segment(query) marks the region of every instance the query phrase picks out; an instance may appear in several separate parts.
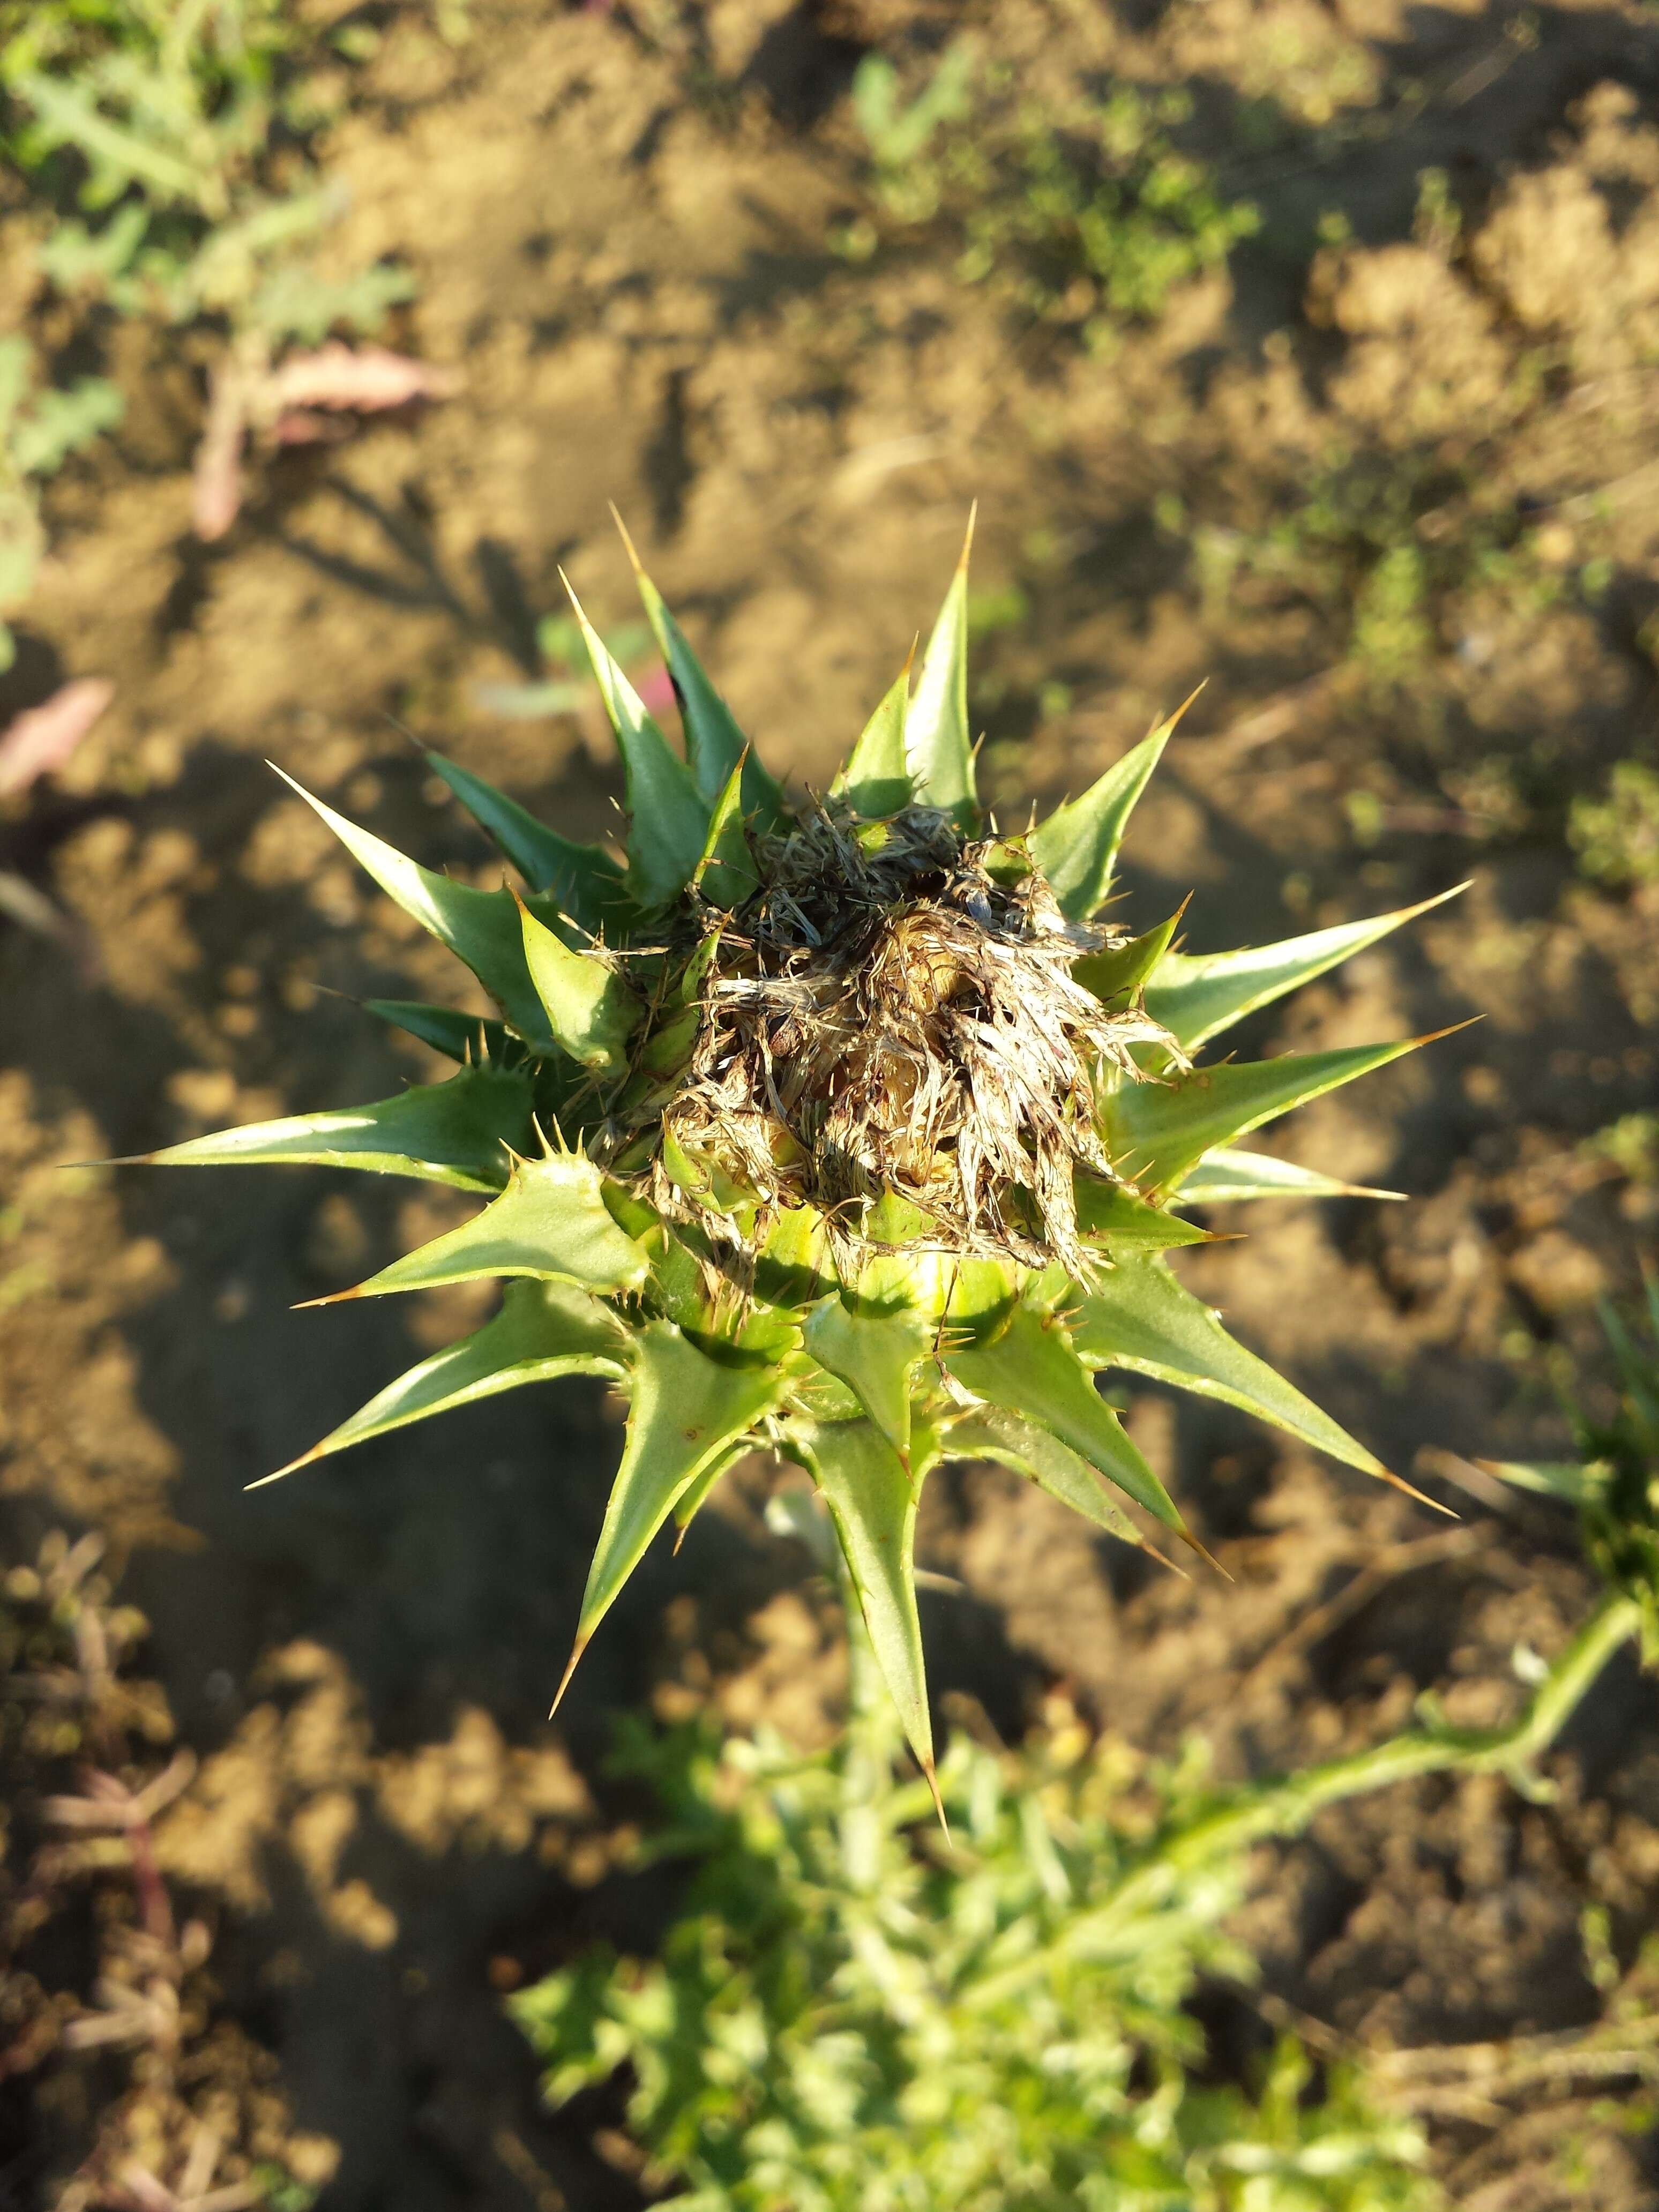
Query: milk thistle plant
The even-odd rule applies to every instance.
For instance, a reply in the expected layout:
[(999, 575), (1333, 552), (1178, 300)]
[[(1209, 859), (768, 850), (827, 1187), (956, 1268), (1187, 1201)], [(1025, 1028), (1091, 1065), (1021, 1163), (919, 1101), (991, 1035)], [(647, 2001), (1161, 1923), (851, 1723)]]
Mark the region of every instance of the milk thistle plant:
[(461, 957), (501, 1010), (491, 1020), (426, 1004), (374, 1000), (371, 1011), (450, 1054), (456, 1073), (380, 1103), (210, 1134), (149, 1156), (167, 1164), (310, 1162), (428, 1179), (487, 1199), (476, 1217), (334, 1298), (374, 1297), (492, 1276), (509, 1279), (499, 1316), (392, 1382), (293, 1466), (502, 1389), (571, 1374), (603, 1376), (628, 1397), (627, 1433), (563, 1680), (668, 1519), (682, 1532), (725, 1473), (750, 1451), (771, 1450), (805, 1468), (833, 1516), (878, 1665), (923, 1772), (934, 1771), (912, 1558), (918, 1503), (927, 1474), (950, 1459), (1000, 1462), (1121, 1539), (1152, 1547), (1133, 1513), (1191, 1543), (1178, 1509), (1095, 1384), (1098, 1370), (1126, 1370), (1245, 1408), (1356, 1468), (1393, 1480), (1369, 1450), (1231, 1336), (1170, 1269), (1166, 1254), (1206, 1238), (1182, 1211), (1200, 1200), (1329, 1194), (1348, 1187), (1234, 1146), (1246, 1132), (1412, 1049), (1412, 1042), (1200, 1066), (1194, 1055), (1230, 1024), (1389, 933), (1420, 906), (1257, 949), (1192, 957), (1173, 945), (1178, 915), (1137, 937), (1102, 915), (1126, 822), (1175, 725), (1164, 721), (1086, 791), (1024, 833), (1002, 833), (977, 805), (966, 704), (966, 550), (912, 687), (908, 666), (884, 696), (827, 793), (793, 802), (760, 763), (635, 559), (645, 611), (680, 702), (686, 757), (673, 750), (578, 606), (576, 612), (627, 775), (627, 859), (563, 838), (459, 764), (432, 753), (429, 764), (497, 842), (526, 887), (482, 890), (436, 875), (302, 792), (384, 890)]

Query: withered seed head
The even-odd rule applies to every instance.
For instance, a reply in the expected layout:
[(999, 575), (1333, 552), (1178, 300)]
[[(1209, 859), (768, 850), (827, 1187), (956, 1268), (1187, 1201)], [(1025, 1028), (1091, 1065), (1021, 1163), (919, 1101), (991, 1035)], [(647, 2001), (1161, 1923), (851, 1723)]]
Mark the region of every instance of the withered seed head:
[[(1107, 1067), (1143, 1079), (1131, 1048), (1152, 1042), (1178, 1067), (1186, 1060), (1166, 1030), (1139, 1010), (1110, 1012), (1069, 973), (1079, 955), (1121, 939), (1121, 933), (1068, 922), (1020, 840), (969, 840), (943, 811), (918, 804), (872, 823), (834, 799), (818, 805), (785, 835), (753, 839), (760, 887), (723, 925), (700, 984), (700, 1019), (688, 1062), (663, 1099), (648, 1101), (615, 1127), (609, 1157), (621, 1160), (656, 1120), (686, 1158), (717, 1164), (769, 1208), (809, 1204), (823, 1211), (842, 1274), (882, 1241), (866, 1220), (873, 1202), (892, 1194), (919, 1209), (931, 1249), (1091, 1273), (1076, 1225), (1073, 1168), (1113, 1174), (1097, 1131), (1098, 1079)], [(669, 1176), (660, 1152), (641, 1175), (643, 1194), (670, 1212), (700, 1207)]]

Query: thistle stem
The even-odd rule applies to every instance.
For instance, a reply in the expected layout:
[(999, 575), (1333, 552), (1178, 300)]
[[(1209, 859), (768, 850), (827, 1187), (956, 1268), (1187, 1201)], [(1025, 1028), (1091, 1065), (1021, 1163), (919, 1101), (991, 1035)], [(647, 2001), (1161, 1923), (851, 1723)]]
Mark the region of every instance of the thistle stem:
[(836, 1546), (836, 1575), (842, 1599), (847, 1639), (848, 1673), (848, 1713), (841, 1755), (841, 1801), (837, 1825), (843, 1870), (849, 1882), (860, 1889), (874, 1889), (879, 1877), (886, 1831), (878, 1808), (889, 1790), (898, 1735), (896, 1718), (872, 1645), (854, 1579), (838, 1541)]

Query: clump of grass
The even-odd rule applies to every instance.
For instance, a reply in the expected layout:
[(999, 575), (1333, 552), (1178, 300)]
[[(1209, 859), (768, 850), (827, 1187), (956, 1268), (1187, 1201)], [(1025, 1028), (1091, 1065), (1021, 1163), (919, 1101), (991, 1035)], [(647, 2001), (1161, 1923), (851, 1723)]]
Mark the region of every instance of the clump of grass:
[(907, 100), (896, 68), (883, 55), (867, 56), (854, 79), (853, 107), (868, 155), (862, 182), (872, 206), (836, 234), (842, 250), (858, 259), (924, 228), (954, 237), (957, 279), (989, 289), (1030, 319), (1065, 325), (1094, 349), (1109, 346), (1125, 323), (1156, 320), (1176, 288), (1224, 261), (1235, 243), (1258, 228), (1255, 209), (1224, 198), (1205, 163), (1179, 149), (1173, 135), (1190, 117), (1185, 93), (1120, 83), (1103, 94), (1079, 88), (1063, 102), (1024, 97), (1011, 71), (981, 65), (975, 48), (965, 40), (950, 47), (931, 76)]

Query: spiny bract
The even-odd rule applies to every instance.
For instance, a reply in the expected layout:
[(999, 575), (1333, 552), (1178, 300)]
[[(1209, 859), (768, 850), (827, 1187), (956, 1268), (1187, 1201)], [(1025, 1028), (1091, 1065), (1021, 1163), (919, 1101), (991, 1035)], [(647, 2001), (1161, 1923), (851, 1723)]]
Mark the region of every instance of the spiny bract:
[(309, 802), (386, 891), (465, 962), (501, 1010), (492, 1021), (424, 1004), (372, 1000), (372, 1010), (458, 1060), (453, 1078), (375, 1104), (226, 1131), (152, 1156), (168, 1164), (306, 1161), (430, 1179), (489, 1197), (478, 1215), (339, 1297), (510, 1277), (497, 1318), (400, 1377), (304, 1456), (308, 1460), (489, 1394), (568, 1373), (604, 1376), (629, 1397), (627, 1437), (575, 1632), (574, 1661), (669, 1516), (684, 1529), (724, 1472), (749, 1450), (769, 1448), (806, 1468), (834, 1516), (878, 1656), (917, 1757), (931, 1777), (932, 1746), (914, 1584), (913, 1537), (922, 1481), (945, 1459), (989, 1459), (1017, 1470), (1116, 1537), (1145, 1541), (1117, 1495), (1183, 1537), (1182, 1516), (1093, 1381), (1116, 1367), (1242, 1406), (1359, 1469), (1385, 1474), (1371, 1454), (1229, 1334), (1162, 1255), (1204, 1237), (1180, 1211), (1200, 1200), (1334, 1194), (1349, 1187), (1233, 1146), (1247, 1131), (1411, 1049), (1409, 1042), (1194, 1068), (1190, 1055), (1229, 1024), (1385, 935), (1421, 906), (1258, 949), (1192, 957), (1172, 946), (1176, 917), (1139, 938), (1098, 920), (1127, 820), (1174, 726), (1162, 723), (1085, 792), (1024, 836), (999, 835), (976, 808), (966, 703), (966, 550), (911, 690), (908, 667), (879, 704), (827, 796), (794, 805), (759, 763), (647, 578), (638, 582), (682, 710), (682, 761), (577, 608), (627, 776), (627, 862), (556, 835), (474, 775), (435, 753), (429, 762), (524, 878), (526, 891), (470, 888), (426, 870), (313, 798)]

